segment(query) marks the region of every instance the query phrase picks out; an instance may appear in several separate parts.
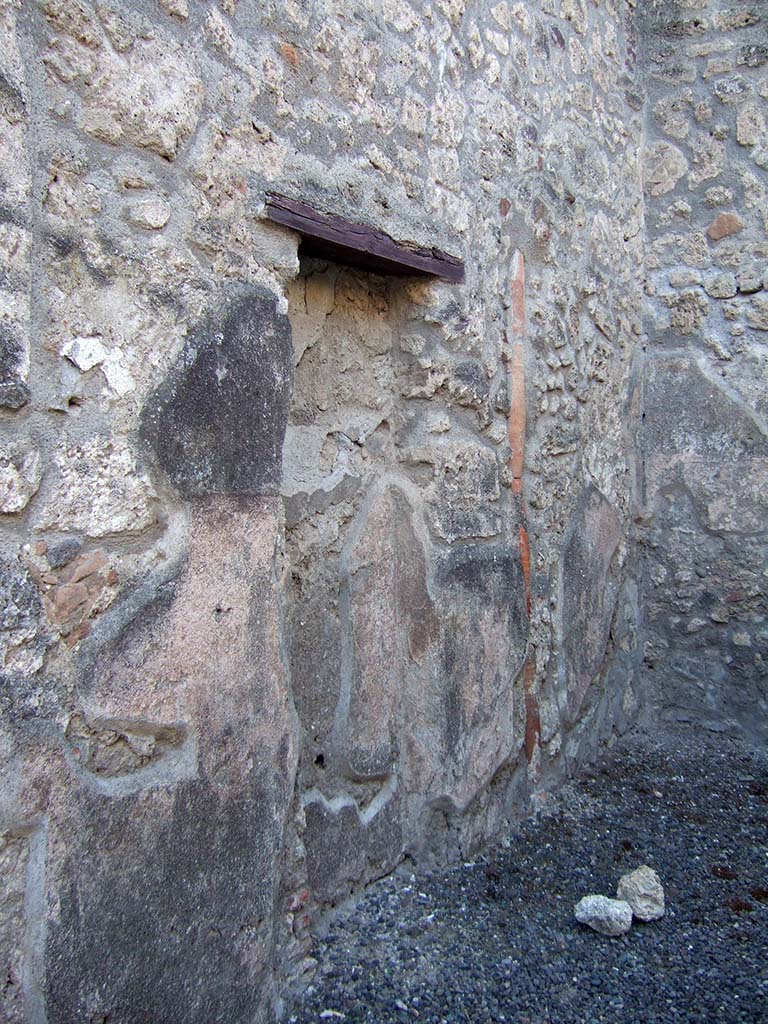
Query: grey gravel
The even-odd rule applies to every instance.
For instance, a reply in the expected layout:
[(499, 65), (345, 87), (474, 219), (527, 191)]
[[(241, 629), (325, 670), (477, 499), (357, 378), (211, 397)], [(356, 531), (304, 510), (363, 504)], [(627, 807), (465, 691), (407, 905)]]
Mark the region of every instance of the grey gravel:
[[(768, 1019), (768, 755), (751, 751), (731, 739), (692, 732), (681, 739), (625, 741), (564, 791), (553, 814), (520, 824), (504, 846), (467, 866), (415, 876), (405, 871), (371, 886), (355, 909), (334, 921), (316, 949), (318, 973), (290, 1020), (299, 1024), (331, 1019), (352, 1022), (392, 1022), (550, 1024), (663, 1022), (764, 1024)], [(626, 935), (606, 940), (574, 922), (573, 905), (586, 892), (614, 892), (619, 877), (643, 864), (653, 867), (664, 881), (667, 913), (660, 922), (636, 922)]]

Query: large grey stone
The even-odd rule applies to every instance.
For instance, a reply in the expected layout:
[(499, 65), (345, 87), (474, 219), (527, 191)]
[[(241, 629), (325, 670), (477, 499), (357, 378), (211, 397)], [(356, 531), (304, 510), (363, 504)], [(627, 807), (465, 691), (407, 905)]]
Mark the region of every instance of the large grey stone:
[(451, 543), (464, 539), (496, 537), (502, 531), (499, 468), (495, 452), (489, 446), (462, 444), (441, 451), (437, 461), (438, 491), (432, 506), (435, 528), (440, 537)]
[(563, 548), (560, 571), (560, 607), (562, 638), (561, 682), (566, 688), (569, 720), (574, 721), (591, 686), (600, 677), (619, 585), (611, 573), (612, 562), (622, 536), (621, 521), (616, 511), (601, 492), (591, 485), (583, 493), (578, 509), (570, 524)]
[(651, 488), (669, 474), (676, 462), (706, 459), (721, 464), (745, 457), (768, 454), (768, 441), (745, 403), (740, 403), (736, 395), (703, 370), (696, 358), (691, 356), (671, 356), (650, 360), (645, 372), (644, 391), (645, 414), (642, 424), (642, 444), (645, 454), (646, 486)]
[(308, 794), (304, 809), (306, 822), (304, 836), (307, 860), (307, 879), (314, 898), (323, 905), (345, 898), (354, 887), (391, 870), (402, 855), (404, 839), (401, 820), (402, 811), (401, 802), (394, 788), (387, 787), (374, 797), (367, 808), (362, 813), (352, 798), (344, 797), (329, 801), (315, 791)]
[(423, 550), (411, 524), (412, 510), (400, 489), (390, 488), (380, 493), (360, 515), (359, 524), (344, 560), (349, 598), (349, 628), (346, 632), (346, 664), (350, 666), (349, 693), (342, 733), (345, 762), (353, 776), (372, 777), (386, 775), (392, 768), (399, 744), (399, 715), (413, 666), (422, 661), (438, 635), (438, 621), (426, 585), (426, 568)]
[(292, 386), (293, 362), (289, 319), (277, 310), (275, 296), (253, 285), (233, 297), (223, 298), (192, 334), (166, 379), (148, 401), (142, 413), (141, 436), (173, 484), (186, 497), (214, 494), (255, 495), (277, 493), (280, 485), (282, 449)]
[(408, 693), (408, 707), (410, 764), (427, 791), (462, 811), (484, 789), (503, 763), (521, 748), (525, 725), (524, 698), (520, 676), (525, 657), (529, 626), (524, 575), (518, 549), (506, 544), (468, 544), (451, 549), (441, 558), (433, 585), (442, 624), (439, 659), (425, 686)]
[(600, 895), (589, 895), (581, 899), (574, 907), (574, 913), (577, 921), (606, 936), (615, 937), (624, 934), (630, 930), (632, 922), (632, 910), (629, 904), (622, 900), (616, 900)]

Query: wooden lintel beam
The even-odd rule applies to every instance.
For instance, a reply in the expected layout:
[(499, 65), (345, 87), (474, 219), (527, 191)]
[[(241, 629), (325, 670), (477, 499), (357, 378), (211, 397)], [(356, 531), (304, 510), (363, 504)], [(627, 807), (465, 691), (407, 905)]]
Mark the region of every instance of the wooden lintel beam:
[(306, 254), (330, 259), (343, 264), (378, 273), (400, 275), (427, 275), (440, 277), (456, 283), (464, 280), (464, 265), (462, 261), (436, 248), (423, 248), (397, 242), (384, 232), (369, 226), (348, 221), (338, 216), (321, 213), (308, 205), (274, 193), (266, 193), (266, 214), (269, 219), (289, 227), (302, 235), (300, 251)]

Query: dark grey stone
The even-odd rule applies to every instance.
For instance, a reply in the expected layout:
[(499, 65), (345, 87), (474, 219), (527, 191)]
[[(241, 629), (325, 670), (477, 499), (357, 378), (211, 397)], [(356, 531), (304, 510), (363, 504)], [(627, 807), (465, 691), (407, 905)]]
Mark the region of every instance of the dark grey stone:
[(28, 572), (15, 563), (7, 561), (0, 561), (0, 631), (27, 630), (36, 626), (42, 615), (42, 602), (39, 591)]
[(768, 63), (768, 46), (762, 44), (746, 45), (740, 49), (737, 58), (737, 65), (750, 67), (752, 68), (761, 67)]
[(5, 324), (0, 324), (0, 406), (16, 410), (22, 407), (29, 401), (30, 391), (22, 377), (22, 368), (24, 356), (24, 345), (11, 328)]
[(453, 367), (454, 382), (452, 388), (459, 404), (474, 407), (481, 407), (488, 401), (490, 384), (481, 364), (473, 360), (467, 360)]
[(159, 791), (109, 800), (81, 789), (70, 807), (66, 858), (58, 867), (58, 912), (48, 923), (46, 950), (46, 1000), (51, 1024), (91, 1024), (95, 1021), (181, 1021), (220, 1022), (269, 1020), (270, 962), (241, 962), (261, 934), (267, 947), (273, 924), (272, 891), (280, 847), (280, 820), (270, 782), (254, 773), (252, 792), (235, 796), (205, 781), (179, 784), (169, 812), (167, 798)]
[(439, 625), (427, 587), (424, 549), (412, 526), (413, 509), (400, 489), (393, 487), (380, 494), (367, 510), (360, 512), (359, 529), (346, 560), (346, 580), (343, 605), (348, 609), (348, 621), (342, 625), (348, 641), (344, 657), (350, 672), (350, 695), (343, 722), (343, 759), (347, 775), (354, 779), (382, 778), (390, 773), (399, 753), (399, 712), (416, 664), (421, 664), (438, 635)]
[(764, 669), (768, 653), (768, 633), (761, 626), (768, 616), (764, 581), (768, 566), (764, 534), (752, 536), (734, 533), (718, 536), (702, 527), (694, 497), (687, 489), (666, 487), (655, 501), (653, 524), (645, 551), (643, 614), (645, 629), (645, 674), (652, 703), (666, 722), (683, 720), (710, 728), (717, 724), (760, 745), (768, 740), (768, 682)]
[(437, 533), (450, 543), (463, 539), (493, 537), (502, 533), (502, 513), (500, 505), (500, 491), (499, 468), (495, 452), (488, 447), (480, 446), (476, 448), (464, 448), (438, 467), (439, 485), (436, 498), (432, 503), (433, 520)]
[(320, 903), (334, 902), (344, 898), (359, 884), (380, 876), (391, 870), (402, 856), (403, 838), (400, 820), (400, 802), (394, 793), (370, 821), (364, 822), (356, 805), (350, 801), (336, 810), (320, 798), (308, 802), (305, 808), (306, 825), (304, 838), (307, 855), (307, 869), (308, 881), (313, 894)]
[(469, 544), (450, 551), (440, 563), (435, 582), (446, 611), (443, 621), (441, 656), (441, 677), (443, 742), (447, 757), (454, 755), (477, 722), (467, 720), (465, 692), (471, 680), (482, 680), (488, 675), (489, 651), (504, 650), (505, 679), (486, 679), (483, 696), (487, 702), (478, 713), (488, 715), (491, 705), (502, 692), (508, 695), (511, 684), (524, 661), (528, 630), (525, 584), (519, 554), (515, 549), (502, 545)]
[(287, 317), (277, 311), (275, 296), (255, 286), (227, 299), (194, 331), (165, 381), (150, 398), (142, 413), (141, 436), (172, 483), (186, 497), (216, 494), (277, 494), (281, 476), (282, 446), (287, 423), (293, 375), (291, 331)]
[(677, 356), (655, 359), (648, 365), (644, 387), (645, 413), (642, 429), (642, 448), (649, 456), (694, 453), (699, 458), (706, 457), (718, 462), (723, 461), (728, 453), (732, 458), (768, 453), (768, 443), (747, 406), (739, 401), (701, 371), (694, 358)]
[(18, 86), (4, 73), (0, 71), (0, 98), (4, 104), (11, 104), (12, 108), (18, 111), (23, 111), (25, 107), (24, 99), (21, 91)]
[(483, 604), (492, 604), (499, 602), (498, 606), (514, 611), (513, 620), (523, 623), (526, 619), (523, 577), (518, 551), (508, 547), (499, 545), (470, 544), (450, 551), (441, 562), (437, 580), (439, 586), (453, 592), (459, 591)]
[(291, 529), (307, 516), (316, 513), (323, 513), (333, 505), (351, 500), (360, 489), (361, 481), (359, 477), (347, 475), (330, 490), (319, 488), (310, 493), (302, 491), (284, 498), (284, 505), (287, 529)]
[(82, 548), (82, 541), (77, 538), (68, 538), (50, 546), (46, 554), (46, 557), (50, 567), (55, 569), (63, 567), (73, 560), (79, 553)]

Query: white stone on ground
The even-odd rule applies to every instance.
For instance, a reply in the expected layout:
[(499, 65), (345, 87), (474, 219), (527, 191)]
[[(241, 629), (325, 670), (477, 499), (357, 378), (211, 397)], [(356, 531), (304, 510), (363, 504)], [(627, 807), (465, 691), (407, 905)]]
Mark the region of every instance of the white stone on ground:
[(642, 865), (634, 871), (623, 875), (618, 884), (617, 891), (618, 899), (626, 901), (631, 906), (634, 916), (641, 920), (646, 921), (656, 920), (664, 916), (665, 908), (665, 900), (663, 888), (657, 872), (647, 865)]
[(589, 895), (582, 898), (575, 906), (574, 910), (577, 921), (588, 926), (601, 934), (613, 937), (626, 933), (630, 929), (632, 922), (632, 909), (628, 903), (622, 900), (616, 900), (600, 895)]

